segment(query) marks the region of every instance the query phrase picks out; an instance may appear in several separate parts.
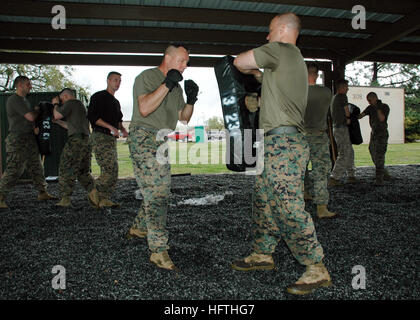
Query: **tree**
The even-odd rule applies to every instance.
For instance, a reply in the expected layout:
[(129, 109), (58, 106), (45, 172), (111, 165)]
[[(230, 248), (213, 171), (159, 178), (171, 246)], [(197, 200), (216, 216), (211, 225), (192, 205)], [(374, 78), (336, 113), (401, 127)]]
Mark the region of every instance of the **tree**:
[(32, 91), (37, 92), (60, 91), (66, 87), (74, 89), (78, 92), (78, 97), (86, 103), (88, 98), (90, 95), (89, 89), (81, 86), (74, 82), (71, 78), (74, 71), (74, 68), (70, 66), (42, 65), (32, 65), (10, 64), (0, 64), (0, 92), (10, 92), (14, 91), (13, 84), (15, 78), (20, 75), (25, 75), (30, 79), (33, 87)]
[(409, 108), (418, 108), (420, 101), (420, 66), (412, 64), (403, 64), (381, 63), (376, 62), (372, 63), (360, 62), (356, 62), (347, 66), (346, 73), (350, 75), (349, 82), (352, 85), (361, 85), (387, 87), (400, 87), (405, 89), (406, 106)]
[(404, 88), (405, 92), (405, 124), (406, 140), (411, 141), (420, 138), (420, 66), (412, 64), (372, 63), (355, 62), (346, 68), (346, 73), (350, 74), (349, 83), (353, 85), (362, 85), (388, 87), (397, 87)]
[(222, 118), (215, 116), (211, 118), (209, 118), (206, 122), (207, 131), (208, 130), (221, 130), (225, 129), (224, 122)]

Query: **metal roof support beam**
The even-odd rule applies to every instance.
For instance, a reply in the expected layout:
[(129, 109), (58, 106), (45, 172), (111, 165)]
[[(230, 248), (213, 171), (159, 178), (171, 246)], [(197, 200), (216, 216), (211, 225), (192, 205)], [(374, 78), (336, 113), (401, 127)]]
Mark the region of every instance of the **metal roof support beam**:
[[(35, 64), (58, 65), (107, 65), (130, 66), (156, 66), (160, 64), (163, 56), (139, 55), (124, 55), (102, 54), (64, 54), (38, 53), (4, 52), (0, 52), (0, 63), (19, 64)], [(192, 56), (190, 59), (191, 67), (214, 67), (220, 57), (210, 57)], [(325, 59), (325, 56), (321, 53), (317, 56), (316, 52), (310, 52), (303, 51), (302, 53), (305, 57)], [(329, 63), (327, 62), (320, 62), (320, 64)]]
[[(271, 3), (285, 5), (305, 6), (310, 7), (329, 8), (347, 10), (351, 11), (352, 7), (356, 5), (363, 5), (368, 12), (373, 12), (393, 14), (403, 14), (408, 13), (418, 8), (418, 0), (400, 0), (397, 2), (392, 1), (364, 0), (315, 0), (260, 0), (257, 2)], [(246, 0), (233, 0), (236, 1), (256, 2), (258, 1)]]
[[(138, 27), (127, 27), (84, 25), (67, 25), (67, 29), (63, 30), (53, 30), (50, 24), (20, 23), (10, 23), (0, 22), (0, 35), (3, 39), (18, 38), (50, 38), (72, 40), (79, 39), (83, 40), (114, 41), (142, 41), (149, 42), (153, 41), (160, 42), (174, 42), (174, 38), (178, 42), (193, 42), (214, 44), (243, 45), (252, 45), (259, 46), (266, 43), (266, 32), (261, 32), (210, 30), (196, 29), (172, 28)], [(360, 45), (364, 40), (345, 38), (301, 35), (297, 46), (319, 48), (321, 43), (329, 48), (340, 49)]]
[[(0, 52), (0, 63), (19, 64), (35, 64), (58, 65), (109, 65), (132, 66), (156, 66), (161, 63), (162, 57), (160, 56), (136, 55), (106, 55), (84, 54), (58, 54), (36, 53), (10, 53)], [(192, 67), (203, 67), (214, 66), (218, 58), (206, 57), (191, 57), (190, 61)]]
[[(242, 25), (263, 26), (268, 28), (269, 22), (275, 14), (271, 13), (213, 9), (168, 7), (162, 6), (146, 6), (128, 5), (81, 3), (61, 2), (66, 9), (67, 18), (90, 19), (128, 20), (137, 21), (153, 21), (184, 22), (212, 24), (235, 25)], [(51, 8), (58, 3), (51, 1), (39, 1), (21, 0), (5, 0), (3, 4), (0, 8), (0, 14), (11, 16), (24, 16), (52, 18)], [(350, 19), (322, 17), (314, 16), (302, 16), (304, 29), (319, 30), (341, 32), (353, 32)], [(372, 33), (381, 30), (390, 23), (382, 22), (369, 21), (370, 30), (359, 30), (358, 33)]]
[(393, 42), (398, 40), (407, 35), (419, 29), (420, 29), (420, 10), (418, 7), (417, 10), (407, 15), (403, 18), (394, 23), (390, 26), (382, 31), (375, 34), (370, 38), (365, 40), (365, 44), (361, 47), (357, 48), (352, 52), (350, 52), (350, 56), (346, 59), (346, 63), (350, 63), (359, 60), (368, 55), (384, 47)]

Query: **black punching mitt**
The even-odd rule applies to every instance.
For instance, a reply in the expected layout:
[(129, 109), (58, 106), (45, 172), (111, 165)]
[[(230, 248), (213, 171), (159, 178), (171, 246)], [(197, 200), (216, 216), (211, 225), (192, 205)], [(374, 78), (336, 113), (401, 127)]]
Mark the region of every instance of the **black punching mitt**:
[(197, 100), (198, 100), (197, 97), (199, 90), (199, 88), (197, 84), (192, 80), (185, 80), (184, 85), (184, 90), (186, 94), (187, 98), (187, 104), (194, 105)]
[(168, 71), (165, 79), (163, 82), (169, 90), (169, 91), (173, 91), (172, 90), (183, 78), (182, 74), (177, 70), (176, 69), (172, 69)]

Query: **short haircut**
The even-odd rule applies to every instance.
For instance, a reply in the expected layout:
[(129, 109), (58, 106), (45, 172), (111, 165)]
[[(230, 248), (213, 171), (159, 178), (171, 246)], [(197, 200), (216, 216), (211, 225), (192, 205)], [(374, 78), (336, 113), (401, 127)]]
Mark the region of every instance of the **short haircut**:
[(107, 78), (108, 80), (112, 75), (116, 75), (121, 76), (121, 74), (120, 73), (115, 71), (112, 71), (108, 73)]
[(172, 43), (170, 44), (169, 44), (166, 48), (164, 52), (165, 55), (168, 54), (172, 53), (173, 50), (178, 48), (181, 47), (182, 47), (189, 53), (190, 50), (184, 45), (181, 43)]
[(313, 62), (308, 62), (307, 64), (308, 74), (314, 75), (317, 76), (319, 71), (319, 67), (317, 63)]
[(374, 92), (369, 92), (366, 97), (366, 98), (370, 99), (368, 98), (374, 98), (378, 99), (378, 97), (376, 93)]
[[(173, 44), (169, 44), (166, 48), (164, 54), (164, 56), (168, 54), (171, 55), (174, 50), (181, 47), (185, 49), (188, 53), (189, 55), (190, 51), (186, 46), (181, 43), (175, 43)], [(188, 61), (187, 66), (190, 66), (190, 62), (189, 63)]]
[(66, 94), (71, 95), (69, 96), (75, 97), (75, 91), (73, 89), (67, 88), (65, 88), (61, 90), (59, 94), (59, 95)]
[(336, 84), (336, 88), (337, 90), (342, 87), (346, 85), (348, 85), (348, 80), (346, 80), (342, 78), (338, 80), (337, 80)]
[(17, 86), (21, 83), (23, 83), (30, 80), (28, 77), (21, 75), (20, 75), (16, 77), (13, 84), (13, 88), (17, 88)]

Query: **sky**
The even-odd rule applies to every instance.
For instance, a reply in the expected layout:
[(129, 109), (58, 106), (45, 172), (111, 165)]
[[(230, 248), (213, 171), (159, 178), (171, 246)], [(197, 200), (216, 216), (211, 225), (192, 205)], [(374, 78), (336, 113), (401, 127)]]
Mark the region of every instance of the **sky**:
[[(133, 104), (132, 90), (135, 78), (144, 70), (152, 67), (120, 66), (74, 66), (73, 79), (76, 83), (85, 87), (89, 87), (90, 94), (106, 89), (106, 76), (111, 71), (116, 71), (122, 74), (121, 79), (122, 79), (120, 87), (115, 96), (119, 101), (122, 108), (123, 116), (123, 121), (130, 121), (132, 116)], [(213, 68), (191, 67), (185, 70), (183, 74), (184, 80), (189, 79), (194, 80), (199, 87), (199, 92), (198, 99), (195, 105), (194, 112), (189, 124), (189, 126), (204, 125), (205, 120), (215, 116), (223, 118), (218, 86)], [(180, 83), (183, 88), (184, 81)], [(186, 97), (184, 92), (184, 99)]]

